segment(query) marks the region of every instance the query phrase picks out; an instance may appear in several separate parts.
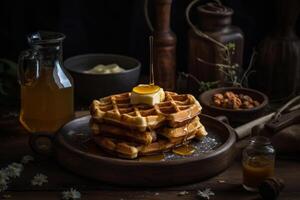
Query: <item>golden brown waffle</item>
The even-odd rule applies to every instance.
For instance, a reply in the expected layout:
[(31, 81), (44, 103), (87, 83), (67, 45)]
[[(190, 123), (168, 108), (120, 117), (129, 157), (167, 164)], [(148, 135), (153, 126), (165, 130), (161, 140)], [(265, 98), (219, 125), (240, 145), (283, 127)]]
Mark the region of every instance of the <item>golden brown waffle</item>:
[(190, 120), (197, 116), (201, 111), (201, 107), (199, 103), (193, 96), (188, 94), (180, 95), (176, 93), (165, 91), (165, 99), (164, 101), (153, 106), (145, 105), (134, 105), (130, 104), (130, 97), (131, 93), (126, 93), (105, 97), (99, 100), (94, 100), (90, 106), (90, 110), (93, 120), (98, 123), (110, 123), (114, 124), (118, 126), (124, 126), (130, 129), (137, 129), (140, 131), (144, 131), (148, 128), (149, 129), (155, 129), (161, 125), (166, 124), (171, 127), (176, 127), (180, 125), (187, 120)]
[[(113, 125), (102, 123), (95, 123), (92, 119), (90, 123), (91, 130), (94, 136), (104, 136), (118, 139), (122, 139), (126, 141), (139, 143), (142, 144), (149, 144), (157, 140), (157, 134), (162, 136), (170, 140), (168, 141), (173, 141), (179, 138), (186, 136), (190, 133), (197, 129), (202, 127), (204, 128), (202, 124), (200, 122), (198, 117), (195, 117), (192, 121), (186, 124), (181, 127), (176, 128), (166, 127), (162, 127), (158, 129), (149, 131), (141, 132), (137, 130), (132, 130), (115, 126)], [(205, 133), (205, 128), (204, 131)]]
[(155, 141), (156, 139), (156, 135), (155, 131), (149, 131), (141, 132), (137, 130), (132, 130), (126, 129), (108, 124), (101, 123), (101, 124), (93, 122), (93, 120), (91, 120), (90, 125), (91, 130), (94, 136), (106, 136), (115, 138), (120, 139), (124, 139), (125, 141), (129, 141), (144, 144), (149, 144)]
[(133, 143), (126, 142), (115, 139), (114, 139), (107, 137), (98, 136), (94, 137), (94, 142), (95, 140), (96, 144), (106, 151), (115, 155), (122, 158), (133, 159), (138, 157), (139, 156), (151, 155), (160, 153), (165, 152), (176, 146), (180, 146), (184, 143), (182, 142), (187, 143), (196, 137), (202, 138), (206, 134), (201, 127), (186, 135), (188, 136), (179, 137), (175, 139), (172, 141), (165, 139), (159, 139), (155, 142), (152, 143), (148, 145), (140, 145)]
[(201, 126), (203, 126), (202, 125), (199, 120), (199, 117), (195, 117), (191, 122), (184, 125), (180, 127), (175, 128), (169, 127), (165, 127), (161, 128), (157, 131), (158, 133), (158, 134), (162, 135), (167, 138), (169, 139), (174, 138), (182, 137), (187, 135), (188, 133), (192, 132)]

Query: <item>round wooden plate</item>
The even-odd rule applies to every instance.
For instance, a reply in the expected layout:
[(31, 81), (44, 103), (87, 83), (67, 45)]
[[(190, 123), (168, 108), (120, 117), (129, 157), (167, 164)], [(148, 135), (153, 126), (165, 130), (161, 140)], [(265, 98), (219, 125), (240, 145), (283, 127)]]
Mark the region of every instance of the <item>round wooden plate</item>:
[[(74, 120), (68, 123), (59, 130), (55, 137), (50, 137), (49, 134), (36, 134), (32, 136), (30, 143), (33, 149), (40, 153), (45, 153), (42, 148), (38, 146), (39, 140), (44, 137), (50, 138), (52, 142), (52, 151), (61, 165), (77, 174), (87, 177), (114, 184), (130, 186), (159, 186), (176, 185), (197, 182), (215, 175), (227, 168), (231, 163), (235, 156), (235, 147), (236, 137), (233, 129), (214, 118), (204, 115), (200, 115), (200, 120), (206, 128), (208, 132), (207, 140), (199, 142), (194, 142), (196, 149), (196, 153), (190, 156), (172, 156), (172, 153), (168, 153), (163, 161), (125, 160), (127, 159), (114, 158), (104, 154), (94, 143), (91, 139), (89, 124), (90, 116), (85, 116)], [(216, 141), (215, 145), (207, 144)]]

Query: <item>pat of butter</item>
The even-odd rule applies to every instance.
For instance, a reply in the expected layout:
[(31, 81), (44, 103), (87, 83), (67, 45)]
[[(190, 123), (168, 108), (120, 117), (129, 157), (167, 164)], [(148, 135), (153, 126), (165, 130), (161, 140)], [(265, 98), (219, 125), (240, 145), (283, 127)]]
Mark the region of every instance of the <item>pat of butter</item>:
[(165, 98), (165, 94), (162, 88), (160, 88), (157, 92), (150, 94), (139, 94), (132, 91), (131, 93), (130, 100), (131, 104), (143, 104), (152, 105), (152, 106), (163, 101)]
[(106, 65), (100, 64), (90, 69), (85, 71), (85, 73), (96, 74), (104, 74), (117, 73), (125, 71), (125, 69), (121, 68), (122, 67), (118, 67), (120, 66), (116, 64), (110, 64)]

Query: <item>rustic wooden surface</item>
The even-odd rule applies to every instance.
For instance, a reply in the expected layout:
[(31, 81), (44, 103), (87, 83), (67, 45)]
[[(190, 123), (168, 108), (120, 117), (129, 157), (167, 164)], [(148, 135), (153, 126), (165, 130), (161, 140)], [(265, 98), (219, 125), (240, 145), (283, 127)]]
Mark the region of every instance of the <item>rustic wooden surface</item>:
[[(242, 181), (242, 177), (240, 160), (238, 158), (232, 165), (232, 166), (217, 176), (202, 182), (188, 185), (160, 188), (142, 188), (124, 187), (98, 182), (82, 177), (76, 175), (64, 169), (52, 158), (41, 157), (33, 154), (28, 146), (28, 134), (24, 133), (17, 125), (17, 121), (13, 116), (8, 120), (0, 122), (0, 168), (4, 167), (13, 162), (19, 162), (22, 156), (29, 154), (34, 155), (35, 161), (26, 165), (21, 177), (14, 179), (9, 185), (8, 191), (0, 194), (0, 199), (4, 199), (6, 195), (10, 195), (12, 200), (17, 199), (27, 200), (42, 199), (61, 199), (61, 192), (72, 187), (77, 189), (81, 192), (83, 200), (104, 199), (112, 200), (129, 199), (137, 200), (144, 199), (178, 199), (182, 200), (193, 199), (200, 199), (197, 195), (197, 191), (210, 187), (215, 194), (211, 199), (216, 200), (225, 199), (236, 200), (256, 200), (260, 199), (258, 194), (246, 192), (241, 185)], [(293, 200), (300, 199), (300, 161), (282, 160), (277, 159), (276, 166), (276, 175), (284, 179), (286, 187), (281, 194), (279, 199), (289, 199)], [(29, 183), (33, 176), (38, 173), (42, 173), (48, 176), (49, 183), (40, 186), (33, 186)], [(190, 193), (179, 197), (178, 192), (187, 191)], [(201, 165), (198, 169), (201, 170)]]

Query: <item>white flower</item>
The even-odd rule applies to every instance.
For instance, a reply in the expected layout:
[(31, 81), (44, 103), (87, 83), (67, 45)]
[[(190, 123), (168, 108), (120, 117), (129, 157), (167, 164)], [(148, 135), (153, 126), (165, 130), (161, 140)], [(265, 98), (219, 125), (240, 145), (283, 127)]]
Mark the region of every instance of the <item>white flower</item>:
[(10, 166), (17, 168), (22, 168), (23, 170), (23, 165), (21, 163), (17, 163), (15, 162), (9, 165)]
[(20, 176), (22, 171), (23, 171), (23, 165), (19, 163), (13, 163), (7, 166), (7, 167), (0, 170), (0, 192), (2, 192), (6, 190), (8, 186), (8, 183), (11, 178), (16, 178)]
[(23, 157), (21, 161), (21, 163), (25, 164), (29, 163), (29, 162), (34, 160), (34, 156), (33, 158), (31, 155), (27, 155), (23, 156)]
[(37, 185), (38, 186), (44, 185), (43, 184), (48, 182), (48, 177), (46, 175), (42, 174), (36, 174), (31, 181), (31, 184), (35, 186)]
[(1, 192), (5, 191), (8, 187), (7, 182), (3, 181), (5, 182), (0, 183), (0, 192)]
[(0, 172), (0, 182), (9, 180), (9, 178), (7, 174), (4, 169), (1, 169)]
[(23, 165), (19, 163), (13, 163), (9, 165), (7, 165), (9, 166), (5, 168), (4, 171), (6, 175), (10, 178), (14, 178), (19, 177), (21, 173), (23, 170)]
[(206, 188), (206, 189), (202, 191), (200, 190), (199, 189), (197, 195), (201, 197), (206, 199), (210, 199), (210, 195), (211, 196), (215, 195), (214, 192), (212, 192), (210, 188)]
[(63, 191), (62, 194), (62, 199), (65, 200), (77, 200), (81, 198), (81, 193), (75, 189), (71, 188), (69, 188), (71, 189), (67, 191)]
[(14, 178), (19, 177), (23, 169), (23, 165), (18, 163), (12, 163), (5, 168), (0, 170), (0, 192), (4, 191), (6, 190), (8, 186), (8, 181), (11, 179), (9, 178)]
[(8, 186), (7, 185), (8, 183), (6, 182), (10, 179), (9, 178), (5, 172), (4, 170), (0, 170), (0, 192), (4, 191), (6, 190)]
[(10, 179), (9, 178), (3, 169), (1, 170), (0, 171), (0, 192), (4, 191), (6, 190), (8, 186), (7, 185), (8, 183), (6, 182)]
[(1, 196), (3, 197), (1, 198), (6, 199), (10, 199), (12, 196), (9, 194), (5, 194)]
[(10, 112), (1, 116), (4, 118), (17, 117), (18, 117), (18, 113), (14, 112)]
[(182, 191), (177, 194), (179, 196), (184, 196), (189, 194), (189, 192), (187, 191)]

